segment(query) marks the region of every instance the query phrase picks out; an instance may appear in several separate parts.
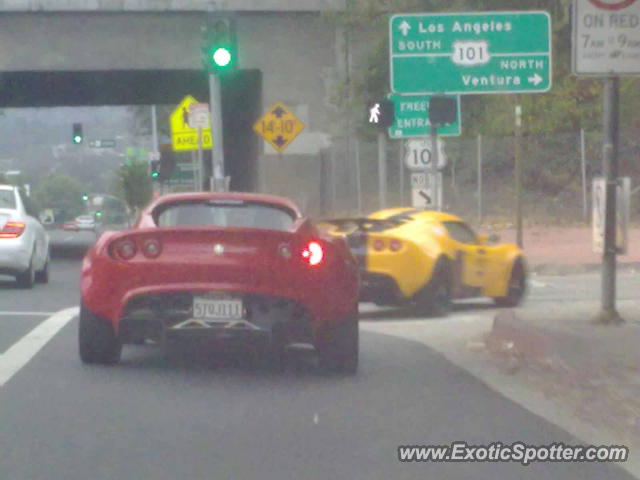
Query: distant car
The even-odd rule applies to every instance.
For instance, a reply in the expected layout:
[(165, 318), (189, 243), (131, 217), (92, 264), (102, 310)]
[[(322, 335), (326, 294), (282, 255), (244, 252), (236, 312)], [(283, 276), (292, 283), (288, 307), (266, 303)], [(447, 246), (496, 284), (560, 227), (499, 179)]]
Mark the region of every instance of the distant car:
[(93, 215), (82, 215), (77, 217), (74, 221), (75, 225), (76, 225), (78, 230), (89, 230), (94, 231), (96, 228), (96, 223), (95, 219)]
[(62, 224), (62, 229), (66, 231), (78, 231), (78, 226), (76, 222), (74, 221), (69, 221)]
[(328, 369), (349, 373), (356, 372), (358, 360), (358, 275), (356, 262), (343, 239), (321, 236), (316, 228), (291, 201), (280, 197), (238, 193), (188, 193), (162, 196), (144, 210), (135, 226), (130, 230), (105, 232), (87, 254), (82, 267), (79, 330), (79, 355), (84, 363), (113, 363), (119, 361), (122, 343), (139, 343), (143, 340), (204, 340), (214, 342), (256, 342), (279, 359), (289, 343), (305, 343), (315, 346), (321, 365)]
[(345, 238), (359, 264), (361, 275), (360, 300), (374, 302), (380, 305), (394, 305), (413, 304), (426, 313), (445, 315), (450, 310), (452, 299), (483, 296), (492, 297), (498, 305), (515, 306), (520, 303), (525, 293), (527, 272), (523, 251), (515, 245), (490, 242), (488, 237), (475, 234), (468, 224), (456, 216), (443, 212), (418, 210), (410, 208), (396, 208), (376, 212), (364, 218), (350, 218), (329, 220), (318, 225), (331, 235)]
[(18, 285), (24, 288), (31, 288), (35, 282), (47, 283), (49, 279), (49, 238), (28, 198), (19, 188), (9, 185), (0, 185), (0, 274), (14, 276)]

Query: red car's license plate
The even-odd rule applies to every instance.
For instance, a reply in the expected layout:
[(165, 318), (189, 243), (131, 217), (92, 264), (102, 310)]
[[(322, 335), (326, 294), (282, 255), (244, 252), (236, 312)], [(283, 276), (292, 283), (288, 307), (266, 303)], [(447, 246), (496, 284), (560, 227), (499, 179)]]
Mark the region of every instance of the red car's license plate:
[(216, 299), (204, 297), (194, 297), (193, 302), (193, 318), (198, 319), (241, 319), (243, 315), (243, 307), (242, 300), (237, 298), (226, 298)]

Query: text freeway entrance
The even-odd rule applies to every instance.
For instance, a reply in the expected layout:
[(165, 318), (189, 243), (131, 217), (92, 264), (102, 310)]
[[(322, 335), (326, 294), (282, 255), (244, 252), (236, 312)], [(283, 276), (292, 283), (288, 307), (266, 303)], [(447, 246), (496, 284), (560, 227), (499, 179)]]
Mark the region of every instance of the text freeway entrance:
[(551, 20), (548, 12), (485, 12), (479, 13), (444, 14), (400, 14), (392, 16), (389, 22), (390, 34), (390, 57), (391, 89), (394, 93), (407, 94), (442, 93), (474, 94), (495, 93), (528, 93), (548, 91), (551, 87)]

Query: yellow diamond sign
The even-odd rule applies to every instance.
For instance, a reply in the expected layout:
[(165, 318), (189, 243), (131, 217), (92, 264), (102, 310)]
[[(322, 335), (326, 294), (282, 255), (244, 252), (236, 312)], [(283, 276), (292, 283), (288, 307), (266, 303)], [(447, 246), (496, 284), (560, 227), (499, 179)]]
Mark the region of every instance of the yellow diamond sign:
[(290, 110), (282, 102), (277, 102), (271, 106), (263, 116), (254, 124), (253, 129), (278, 152), (283, 152), (287, 147), (305, 127), (302, 121)]
[[(193, 96), (187, 95), (170, 115), (170, 125), (173, 151), (189, 151), (198, 149), (198, 130), (190, 127), (188, 123), (189, 115), (189, 106), (195, 103), (199, 103)], [(212, 143), (211, 128), (202, 129), (202, 149), (212, 149)]]

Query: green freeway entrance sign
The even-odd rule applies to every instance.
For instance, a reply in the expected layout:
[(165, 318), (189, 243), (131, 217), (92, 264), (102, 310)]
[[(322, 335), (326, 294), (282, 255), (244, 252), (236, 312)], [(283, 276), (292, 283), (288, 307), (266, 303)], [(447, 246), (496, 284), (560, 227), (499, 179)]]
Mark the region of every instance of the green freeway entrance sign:
[[(417, 137), (424, 137), (430, 135), (429, 109), (429, 101), (431, 97), (427, 95), (402, 95), (394, 94), (388, 96), (394, 103), (395, 117), (395, 121), (389, 128), (389, 137), (395, 139)], [(461, 135), (461, 127), (460, 100), (459, 96), (452, 96), (456, 98), (458, 107), (457, 122), (455, 123), (438, 128), (438, 135), (443, 136), (457, 136)]]
[(392, 92), (404, 94), (447, 93), (470, 94), (499, 93), (528, 93), (548, 91), (551, 87), (551, 20), (548, 12), (483, 12), (478, 13), (444, 14), (400, 14), (392, 16), (389, 21), (390, 37), (390, 80)]

